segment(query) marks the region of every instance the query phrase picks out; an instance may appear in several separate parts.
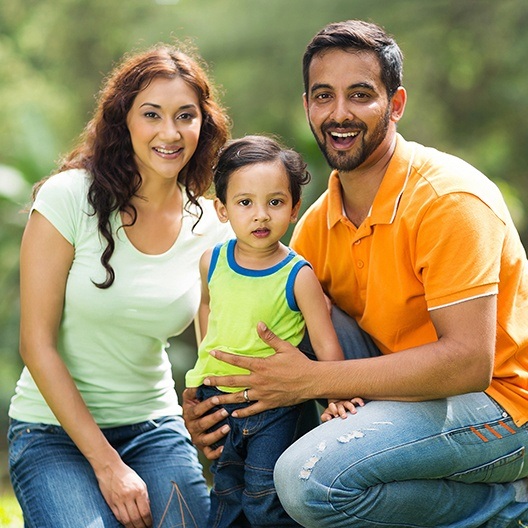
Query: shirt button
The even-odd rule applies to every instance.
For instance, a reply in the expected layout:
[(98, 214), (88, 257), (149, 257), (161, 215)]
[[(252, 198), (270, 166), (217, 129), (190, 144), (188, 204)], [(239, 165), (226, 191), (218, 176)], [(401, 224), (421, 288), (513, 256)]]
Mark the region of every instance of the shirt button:
[(357, 262), (357, 267), (361, 269), (364, 267), (364, 262), (360, 260), (358, 261)]

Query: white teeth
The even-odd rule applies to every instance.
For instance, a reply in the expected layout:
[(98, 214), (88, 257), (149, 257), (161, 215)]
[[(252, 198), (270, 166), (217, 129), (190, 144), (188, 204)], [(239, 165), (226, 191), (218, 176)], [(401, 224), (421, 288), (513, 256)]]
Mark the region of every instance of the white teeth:
[(331, 132), (331, 135), (335, 137), (343, 138), (350, 137), (354, 137), (358, 135), (360, 133), (358, 132), (351, 132), (343, 133), (335, 132)]
[(163, 154), (167, 154), (167, 155), (176, 153), (178, 151), (176, 150), (170, 150), (162, 148), (155, 148), (155, 150)]

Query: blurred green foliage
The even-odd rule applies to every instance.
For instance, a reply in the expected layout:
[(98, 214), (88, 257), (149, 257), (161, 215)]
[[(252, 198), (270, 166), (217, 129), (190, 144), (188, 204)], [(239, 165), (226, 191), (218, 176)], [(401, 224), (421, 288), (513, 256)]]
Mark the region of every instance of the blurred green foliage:
[[(211, 75), (221, 89), (221, 97), (233, 120), (233, 136), (260, 132), (275, 133), (307, 158), (314, 178), (303, 198), (305, 207), (326, 187), (328, 169), (313, 140), (305, 119), (301, 101), (302, 90), (301, 59), (307, 41), (327, 22), (359, 17), (379, 23), (395, 36), (405, 55), (404, 83), (410, 95), (406, 113), (398, 128), (406, 137), (461, 156), (497, 182), (503, 190), (526, 247), (528, 240), (528, 225), (525, 205), (528, 201), (528, 99), (525, 94), (528, 88), (528, 4), (523, 0), (303, 0), (129, 0), (122, 2), (104, 0), (2, 0), (0, 7), (0, 190), (0, 383), (0, 451), (5, 448), (6, 409), (21, 367), (18, 355), (18, 247), (26, 215), (20, 212), (29, 198), (31, 185), (52, 170), (57, 159), (71, 148), (90, 115), (102, 80), (123, 53), (161, 41), (191, 41), (209, 65)], [(170, 347), (177, 382), (180, 389), (184, 373), (195, 361), (192, 329)], [(5, 456), (0, 456), (0, 492), (5, 481)]]

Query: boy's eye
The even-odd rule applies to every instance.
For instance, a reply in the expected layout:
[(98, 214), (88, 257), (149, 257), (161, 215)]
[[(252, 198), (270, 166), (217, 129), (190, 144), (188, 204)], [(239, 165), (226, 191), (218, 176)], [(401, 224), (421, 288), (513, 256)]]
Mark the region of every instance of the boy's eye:
[(278, 199), (273, 199), (271, 200), (270, 201), (270, 205), (275, 206), (277, 206), (281, 204), (282, 202), (282, 200)]
[(249, 206), (251, 203), (252, 202), (248, 199), (244, 199), (240, 201), (240, 205), (245, 206)]

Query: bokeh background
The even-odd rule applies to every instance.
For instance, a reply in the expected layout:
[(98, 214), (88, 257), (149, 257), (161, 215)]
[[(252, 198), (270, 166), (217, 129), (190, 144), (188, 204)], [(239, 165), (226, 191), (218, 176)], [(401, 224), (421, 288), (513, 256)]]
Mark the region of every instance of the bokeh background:
[[(304, 155), (314, 178), (304, 196), (304, 207), (313, 201), (325, 188), (329, 171), (312, 138), (302, 107), (301, 57), (308, 41), (325, 23), (357, 17), (379, 23), (395, 36), (405, 54), (404, 81), (409, 97), (406, 113), (398, 128), (405, 137), (463, 157), (493, 179), (503, 191), (526, 248), (528, 244), (528, 69), (528, 3), (524, 0), (125, 0), (1, 0), (0, 9), (0, 495), (10, 493), (6, 462), (7, 407), (22, 365), (18, 355), (18, 247), (26, 217), (22, 210), (29, 198), (31, 185), (54, 169), (56, 160), (71, 148), (92, 112), (101, 81), (124, 52), (143, 48), (160, 41), (190, 41), (209, 65), (209, 73), (219, 87), (223, 104), (228, 108), (233, 121), (232, 136), (263, 132), (276, 134)], [(171, 352), (178, 389), (182, 389), (183, 374), (194, 363), (195, 351), (192, 328), (172, 343)]]

